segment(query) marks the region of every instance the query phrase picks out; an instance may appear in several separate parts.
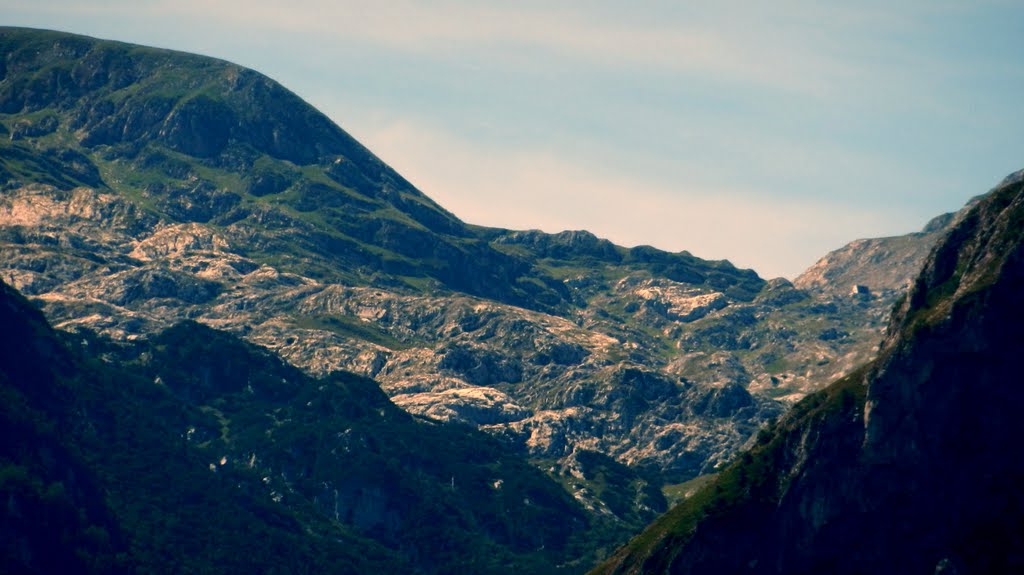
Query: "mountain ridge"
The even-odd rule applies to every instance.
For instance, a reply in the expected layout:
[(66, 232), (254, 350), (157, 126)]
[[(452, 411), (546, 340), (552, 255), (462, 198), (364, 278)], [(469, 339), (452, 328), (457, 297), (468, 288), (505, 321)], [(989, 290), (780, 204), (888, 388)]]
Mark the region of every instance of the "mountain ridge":
[[(452, 288), (518, 305), (535, 306), (540, 298), (556, 309), (566, 294), (548, 278), (536, 283), (519, 280), (527, 273), (545, 278), (527, 263), (496, 250), (454, 216), (429, 199), (321, 113), (264, 75), (220, 60), (48, 31), (7, 28), (0, 30), (0, 48), (6, 55), (0, 94), (0, 113), (40, 115), (17, 125), (39, 137), (61, 133), (63, 126), (85, 151), (100, 150), (113, 161), (99, 178), (75, 179), (74, 162), (84, 164), (77, 172), (100, 173), (79, 150), (72, 160), (51, 162), (44, 167), (71, 164), (54, 183), (95, 185), (99, 181), (116, 186), (131, 179), (157, 202), (157, 208), (178, 220), (204, 222), (214, 217), (227, 224), (258, 214), (246, 213), (247, 200), (280, 199), (303, 215), (314, 209), (326, 224), (308, 250), (351, 267), (365, 266), (388, 275), (431, 277)], [(228, 173), (208, 182), (173, 154), (195, 157), (202, 163)], [(702, 262), (691, 257), (679, 263), (700, 270)], [(186, 190), (167, 184), (186, 176)], [(7, 160), (7, 174), (19, 173)], [(302, 174), (315, 177), (295, 183)]]
[[(905, 235), (876, 238), (859, 239), (831, 252), (803, 272), (792, 281), (795, 286), (804, 290), (841, 295), (845, 293), (855, 293), (861, 285), (868, 293), (895, 293), (904, 291), (933, 246), (952, 224), (956, 216), (955, 212), (934, 217), (920, 231)], [(972, 203), (968, 202), (966, 210)]]

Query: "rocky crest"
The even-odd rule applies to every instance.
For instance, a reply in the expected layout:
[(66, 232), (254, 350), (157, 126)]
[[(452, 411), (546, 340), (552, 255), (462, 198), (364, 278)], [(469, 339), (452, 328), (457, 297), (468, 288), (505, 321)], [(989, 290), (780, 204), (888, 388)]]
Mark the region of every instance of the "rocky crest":
[(900, 236), (857, 240), (828, 254), (799, 276), (793, 282), (796, 287), (808, 291), (838, 295), (888, 295), (905, 292), (911, 279), (920, 269), (923, 261), (932, 248), (954, 222), (956, 214), (945, 214), (932, 219), (921, 232)]

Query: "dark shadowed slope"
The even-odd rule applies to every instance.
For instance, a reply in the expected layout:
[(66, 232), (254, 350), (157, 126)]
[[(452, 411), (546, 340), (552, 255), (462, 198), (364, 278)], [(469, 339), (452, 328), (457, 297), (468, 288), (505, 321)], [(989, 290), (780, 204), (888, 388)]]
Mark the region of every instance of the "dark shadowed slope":
[[(726, 457), (775, 407), (770, 400), (755, 401), (742, 388), (745, 381), (700, 380), (683, 394), (677, 373), (667, 372), (680, 331), (670, 329), (678, 313), (693, 322), (731, 304), (750, 305), (765, 283), (753, 272), (683, 253), (671, 254), (650, 247), (622, 248), (584, 232), (518, 232), (467, 226), (441, 209), (308, 104), (263, 75), (220, 60), (48, 31), (6, 28), (0, 30), (0, 151), (0, 267), (3, 279), (40, 302), (50, 320), (63, 327), (84, 326), (119, 339), (152, 335), (186, 317), (221, 328), (272, 349), (300, 367), (320, 375), (341, 368), (379, 379), (412, 412), (481, 426), (492, 425), (540, 458), (561, 459), (579, 446), (608, 452), (622, 463), (652, 463), (688, 477)], [(661, 454), (657, 437), (667, 425), (714, 418), (713, 426), (687, 426), (673, 434), (697, 432), (689, 448)], [(679, 408), (693, 397), (708, 398), (692, 410)], [(618, 420), (616, 409), (626, 403), (633, 414)]]
[(879, 358), (864, 369), (801, 401), (778, 423), (760, 435), (757, 446), (743, 455), (709, 488), (665, 515), (595, 572), (602, 573), (1009, 573), (1024, 570), (1024, 465), (1017, 453), (1024, 428), (1020, 357), (1024, 339), (1024, 184), (1010, 179), (979, 202), (957, 222), (931, 255), (908, 297), (897, 308)]
[(372, 380), (340, 372), (314, 380), (262, 349), (194, 323), (182, 323), (144, 342), (117, 344), (85, 332), (63, 334), (52, 331), (34, 308), (7, 286), (0, 283), (0, 425), (4, 438), (0, 453), (0, 560), (6, 573), (114, 572), (417, 573), (547, 573), (579, 571), (578, 558), (587, 554), (591, 519), (563, 488), (494, 439), (476, 430), (419, 421), (392, 405)]

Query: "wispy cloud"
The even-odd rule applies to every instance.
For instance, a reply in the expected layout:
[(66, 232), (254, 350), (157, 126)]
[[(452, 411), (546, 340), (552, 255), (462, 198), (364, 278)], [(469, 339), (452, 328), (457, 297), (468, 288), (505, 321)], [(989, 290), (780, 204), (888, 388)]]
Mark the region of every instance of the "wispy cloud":
[[(96, 15), (105, 13), (124, 18), (135, 14), (146, 18), (189, 19), (262, 34), (318, 35), (338, 44), (369, 43), (381, 48), (427, 57), (445, 58), (483, 52), (495, 59), (537, 58), (538, 51), (600, 67), (638, 68), (672, 74), (694, 74), (734, 83), (789, 91), (823, 93), (858, 74), (848, 61), (836, 59), (829, 48), (829, 19), (800, 23), (800, 29), (774, 12), (705, 7), (701, 11), (668, 11), (668, 18), (637, 18), (645, 13), (642, 3), (614, 9), (594, 9), (599, 5), (563, 3), (559, 6), (524, 3), (379, 1), (263, 0), (209, 2), (204, 0), (155, 0), (132, 2), (116, 1), (102, 2), (54, 2), (47, 9), (56, 12)], [(811, 49), (803, 42), (809, 33), (819, 45)], [(526, 56), (518, 55), (517, 49), (535, 50)], [(667, 13), (663, 8), (650, 14)]]
[[(482, 65), (510, 67), (542, 67), (554, 60), (613, 73), (627, 70), (674, 76), (676, 81), (708, 82), (732, 91), (763, 90), (837, 102), (860, 101), (891, 102), (915, 96), (917, 106), (942, 106), (928, 92), (957, 69), (945, 59), (910, 48), (909, 39), (927, 29), (927, 22), (936, 14), (965, 10), (959, 2), (859, 3), (855, 5), (789, 0), (768, 4), (757, 2), (688, 2), (677, 5), (653, 2), (622, 4), (594, 2), (512, 3), (454, 1), (366, 0), (224, 0), (216, 2), (197, 0), (100, 1), (88, 3), (53, 0), (40, 9), (56, 14), (108, 15), (118, 18), (191, 22), (203, 27), (204, 33), (246, 34), (251, 38), (316, 38), (328, 59), (332, 49), (386, 50), (419, 59), (475, 61)], [(933, 86), (920, 86), (922, 78)]]

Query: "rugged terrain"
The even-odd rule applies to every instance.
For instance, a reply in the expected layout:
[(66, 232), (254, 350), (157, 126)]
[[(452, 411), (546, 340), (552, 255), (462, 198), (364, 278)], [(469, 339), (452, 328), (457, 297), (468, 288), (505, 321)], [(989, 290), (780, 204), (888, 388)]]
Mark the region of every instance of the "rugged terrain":
[(126, 342), (159, 332), (186, 318), (242, 336), (318, 376), (341, 368), (377, 379), (394, 402), (413, 414), (480, 427), (521, 447), (542, 467), (567, 478), (566, 485), (591, 507), (613, 514), (607, 502), (591, 497), (596, 484), (577, 462), (598, 451), (637, 470), (653, 470), (661, 480), (679, 482), (719, 468), (765, 423), (812, 389), (849, 372), (876, 352), (892, 304), (939, 233), (934, 230), (886, 241), (882, 258), (875, 243), (852, 245), (792, 283), (780, 278), (766, 282), (749, 270), (647, 247), (621, 248), (586, 232), (545, 233), (482, 228), (465, 224), (423, 195), (327, 118), (266, 77), (223, 61), (52, 32), (0, 28), (0, 217), (2, 278), (36, 301), (61, 329), (90, 329)]
[(798, 403), (778, 423), (761, 432), (753, 448), (744, 453), (709, 486), (655, 522), (595, 573), (1018, 573), (1024, 570), (1024, 503), (1019, 486), (1024, 477), (1024, 466), (1017, 455), (1024, 403), (1017, 356), (1024, 345), (1024, 184), (1018, 172), (958, 217), (896, 309), (877, 360)]
[(886, 295), (905, 292), (912, 278), (919, 272), (926, 257), (938, 239), (954, 221), (956, 215), (951, 213), (936, 217), (919, 232), (902, 236), (858, 240), (828, 254), (794, 280), (794, 285), (801, 289), (822, 294), (843, 295)]
[[(11, 573), (327, 572), (332, 573), (573, 573), (590, 564), (598, 547), (618, 538), (615, 526), (587, 511), (556, 482), (503, 443), (477, 430), (421, 420), (395, 407), (372, 380), (340, 371), (315, 380), (264, 349), (192, 322), (181, 323), (144, 340), (120, 344), (89, 333), (62, 334), (52, 331), (38, 311), (0, 282), (0, 399), (0, 428), (7, 439), (0, 450), (0, 563)], [(664, 507), (655, 488), (650, 506)]]

